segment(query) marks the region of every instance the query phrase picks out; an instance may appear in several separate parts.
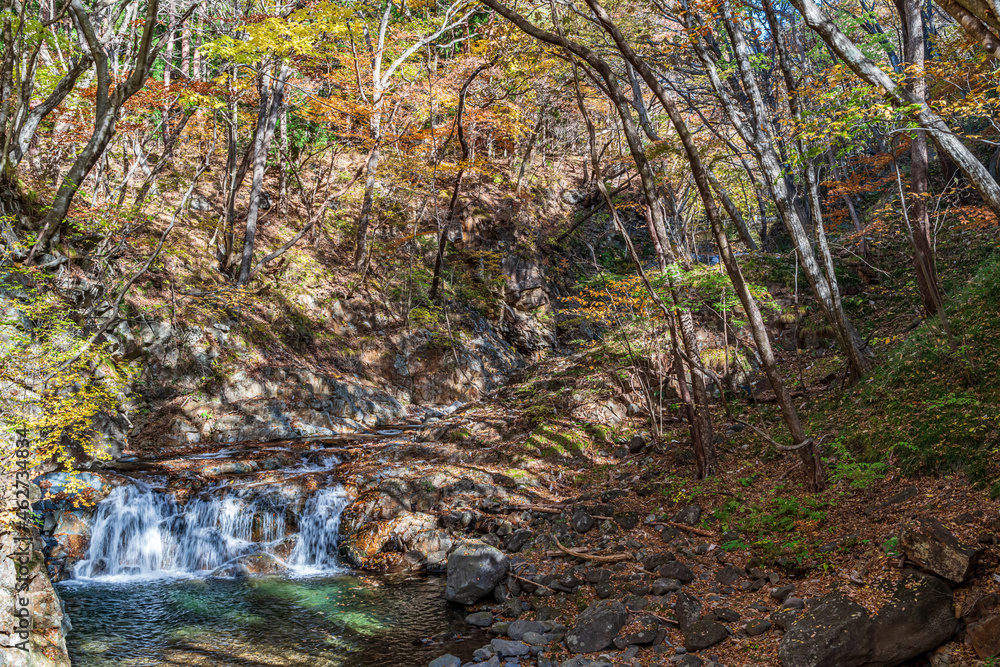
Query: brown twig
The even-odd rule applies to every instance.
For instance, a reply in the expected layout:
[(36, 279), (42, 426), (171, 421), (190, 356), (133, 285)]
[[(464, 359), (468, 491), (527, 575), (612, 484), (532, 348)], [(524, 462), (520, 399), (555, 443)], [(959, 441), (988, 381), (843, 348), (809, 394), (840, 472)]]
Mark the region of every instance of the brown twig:
[(551, 514), (558, 514), (564, 511), (567, 508), (541, 506), (535, 505), (512, 505), (507, 508), (511, 511), (532, 511)]
[(677, 626), (679, 626), (679, 622), (677, 620), (665, 617), (655, 613), (645, 610), (630, 610), (630, 614), (631, 613), (638, 615), (647, 615), (655, 618), (662, 623)]
[(665, 521), (663, 522), (653, 522), (649, 525), (667, 526), (672, 527), (706, 537), (715, 537), (715, 533), (672, 521)]
[(563, 546), (559, 541), (555, 534), (550, 534), (558, 549), (565, 554), (581, 559), (607, 563), (628, 561), (633, 559), (633, 554), (619, 554), (607, 556), (594, 554), (587, 554), (571, 550)]
[(543, 588), (547, 589), (556, 593), (561, 592), (546, 585), (524, 578), (512, 573), (507, 573), (512, 577), (517, 580), (537, 586)]

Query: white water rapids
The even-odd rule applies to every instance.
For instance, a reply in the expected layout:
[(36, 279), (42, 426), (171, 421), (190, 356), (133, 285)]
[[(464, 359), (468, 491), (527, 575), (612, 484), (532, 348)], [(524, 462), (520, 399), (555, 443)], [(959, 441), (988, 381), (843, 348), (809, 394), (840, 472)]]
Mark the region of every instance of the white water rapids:
[(271, 488), (217, 489), (203, 493), (181, 506), (171, 495), (137, 482), (116, 488), (97, 508), (91, 529), (91, 541), (85, 558), (76, 565), (73, 576), (77, 579), (148, 576), (158, 574), (208, 574), (219, 571), (239, 572), (240, 558), (265, 553), (282, 569), (302, 574), (336, 571), (340, 516), (348, 501), (341, 486), (319, 490), (305, 501), (300, 512), (296, 512), (293, 503)]

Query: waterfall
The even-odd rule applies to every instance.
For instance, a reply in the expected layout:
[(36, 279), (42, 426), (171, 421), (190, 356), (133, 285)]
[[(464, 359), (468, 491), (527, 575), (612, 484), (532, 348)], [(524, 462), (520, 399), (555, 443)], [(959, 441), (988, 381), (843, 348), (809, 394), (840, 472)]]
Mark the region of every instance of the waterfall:
[(348, 502), (341, 486), (319, 490), (306, 501), (300, 514), (295, 512), (293, 504), (274, 489), (217, 489), (201, 494), (182, 506), (171, 495), (137, 482), (115, 488), (97, 507), (91, 529), (91, 539), (85, 559), (76, 564), (74, 578), (122, 577), (163, 573), (209, 573), (224, 566), (238, 564), (242, 557), (263, 553), (271, 555), (270, 561), (295, 572), (314, 573), (338, 569), (337, 552), (340, 514)]
[(341, 514), (347, 503), (346, 495), (341, 487), (319, 491), (306, 502), (300, 523), (299, 538), (289, 560), (291, 566), (306, 569), (328, 569), (337, 565), (339, 530)]

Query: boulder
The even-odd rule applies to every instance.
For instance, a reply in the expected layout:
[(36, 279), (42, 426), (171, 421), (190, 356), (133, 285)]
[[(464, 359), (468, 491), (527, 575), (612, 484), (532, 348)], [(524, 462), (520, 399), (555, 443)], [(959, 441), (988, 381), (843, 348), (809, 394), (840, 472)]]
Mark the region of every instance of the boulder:
[(676, 595), (674, 610), (675, 616), (682, 634), (686, 634), (689, 628), (701, 619), (702, 604), (695, 596), (688, 593), (681, 592)]
[(459, 544), (449, 553), (447, 567), (447, 579), (445, 595), (447, 600), (463, 604), (472, 604), (492, 592), (496, 585), (509, 573), (509, 559), (505, 554), (497, 549), (479, 541), (466, 541)]
[(577, 617), (575, 626), (569, 632), (566, 637), (566, 645), (572, 653), (588, 653), (598, 651), (611, 646), (618, 633), (628, 620), (628, 611), (622, 603), (617, 601), (602, 600), (592, 604)]
[(702, 508), (698, 505), (694, 504), (685, 507), (678, 511), (673, 518), (674, 522), (692, 526), (696, 525), (700, 521), (702, 513)]
[(881, 608), (875, 618), (872, 632), (875, 647), (874, 660), (876, 664), (897, 665), (944, 643), (958, 630), (960, 623), (955, 614), (952, 590), (944, 581), (935, 577), (916, 573), (912, 573), (900, 582), (889, 601)]
[(503, 657), (520, 656), (528, 655), (530, 649), (528, 645), (520, 641), (511, 640), (507, 640), (499, 638), (491, 639), (491, 644), (496, 650), (497, 654)]
[(899, 536), (899, 546), (909, 560), (921, 568), (957, 583), (962, 583), (970, 573), (981, 550), (964, 545), (936, 519), (929, 517), (921, 517), (903, 526)]
[(979, 658), (984, 660), (1000, 654), (1000, 616), (992, 616), (982, 621), (969, 627), (967, 631), (967, 638)]
[(451, 654), (447, 654), (434, 659), (429, 663), (429, 667), (460, 667), (462, 663), (461, 659)]
[(478, 627), (488, 627), (493, 624), (494, 619), (493, 615), (488, 611), (481, 611), (470, 614), (465, 617), (465, 624)]
[(527, 633), (531, 632), (539, 634), (544, 634), (546, 630), (545, 626), (536, 621), (522, 620), (516, 620), (508, 625), (507, 632), (508, 637), (516, 641), (522, 640)]
[(919, 573), (911, 573), (899, 582), (891, 598), (873, 618), (861, 606), (840, 593), (830, 594), (799, 617), (784, 636), (779, 647), (779, 657), (785, 667), (817, 667), (836, 664), (840, 667), (893, 667), (942, 644), (956, 632), (960, 624), (955, 617), (951, 590), (943, 580)]
[(866, 609), (859, 604), (839, 593), (833, 593), (823, 598), (793, 624), (780, 641), (778, 655), (784, 667), (817, 667), (831, 665), (842, 667), (865, 665), (873, 649), (873, 642), (870, 635), (871, 619)]
[(664, 564), (656, 570), (657, 575), (662, 578), (674, 579), (682, 583), (689, 583), (693, 581), (695, 577), (694, 573), (685, 565), (678, 561), (672, 561)]
[(711, 647), (725, 640), (729, 635), (729, 630), (724, 626), (716, 621), (706, 620), (702, 620), (693, 624), (684, 635), (684, 648), (689, 651), (696, 651)]

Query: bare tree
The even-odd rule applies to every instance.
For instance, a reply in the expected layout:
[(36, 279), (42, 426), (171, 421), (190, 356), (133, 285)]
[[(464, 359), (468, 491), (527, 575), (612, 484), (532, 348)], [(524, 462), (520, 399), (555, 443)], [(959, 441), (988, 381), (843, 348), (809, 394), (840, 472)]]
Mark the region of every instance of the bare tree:
[(385, 108), (385, 99), (397, 71), (409, 58), (423, 47), (466, 22), (475, 9), (469, 10), (459, 17), (458, 13), (467, 6), (464, 0), (458, 0), (448, 7), (438, 29), (417, 39), (383, 70), (387, 30), (394, 4), (393, 0), (386, 0), (379, 25), (377, 40), (375, 46), (370, 46), (372, 91), (371, 98), (372, 111), (369, 121), (370, 137), (374, 147), (368, 158), (364, 196), (358, 221), (354, 261), (355, 269), (362, 271), (367, 261), (367, 238), (371, 215), (380, 157), (380, 146), (382, 139)]
[[(64, 219), (77, 191), (93, 167), (102, 156), (114, 134), (117, 119), (122, 107), (144, 84), (163, 40), (154, 46), (154, 38), (157, 22), (158, 0), (150, 0), (146, 9), (143, 30), (132, 53), (130, 64), (131, 75), (111, 89), (112, 79), (108, 63), (108, 56), (80, 0), (71, 0), (69, 9), (84, 40), (88, 54), (96, 66), (95, 122), (91, 137), (63, 179), (50, 209), (42, 222), (42, 230), (27, 259), (28, 264), (44, 249)], [(184, 22), (192, 11), (193, 6), (178, 21)]]

